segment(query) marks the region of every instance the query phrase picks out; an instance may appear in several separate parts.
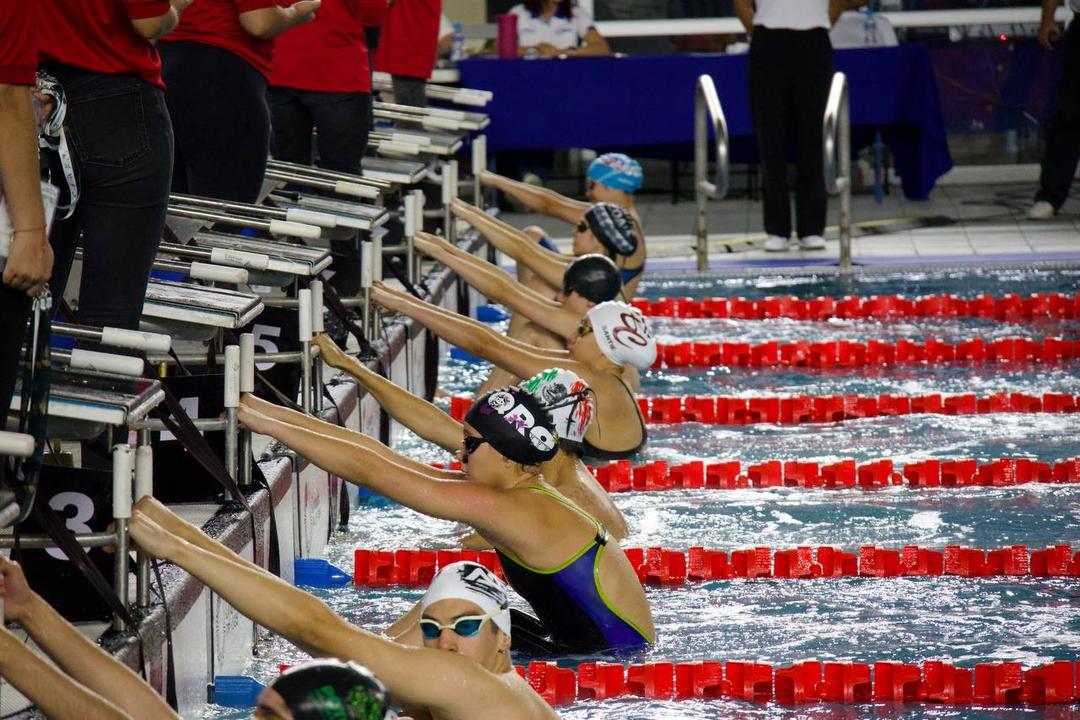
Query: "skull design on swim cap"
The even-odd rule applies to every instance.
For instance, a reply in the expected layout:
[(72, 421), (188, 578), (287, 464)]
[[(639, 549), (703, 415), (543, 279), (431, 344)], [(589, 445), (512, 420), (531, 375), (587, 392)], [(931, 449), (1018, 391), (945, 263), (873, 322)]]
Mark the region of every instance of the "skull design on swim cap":
[(542, 463), (552, 459), (557, 452), (558, 436), (550, 415), (541, 403), (530, 393), (518, 387), (508, 387), (493, 391), (477, 399), (466, 416), (465, 422), (471, 426), (501, 455), (522, 464), (531, 465)]

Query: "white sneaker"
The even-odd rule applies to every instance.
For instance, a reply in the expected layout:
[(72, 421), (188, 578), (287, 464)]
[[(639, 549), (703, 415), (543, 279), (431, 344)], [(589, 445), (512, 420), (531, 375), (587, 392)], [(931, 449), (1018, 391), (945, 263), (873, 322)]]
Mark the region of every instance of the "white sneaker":
[(799, 245), (801, 250), (823, 250), (826, 246), (824, 238), (818, 234), (799, 238)]
[(1047, 220), (1053, 218), (1056, 212), (1052, 204), (1046, 201), (1040, 200), (1033, 203), (1026, 214), (1028, 218), (1034, 220)]
[(768, 235), (765, 240), (763, 246), (765, 251), (770, 252), (784, 252), (788, 250), (789, 241), (788, 238), (774, 235)]

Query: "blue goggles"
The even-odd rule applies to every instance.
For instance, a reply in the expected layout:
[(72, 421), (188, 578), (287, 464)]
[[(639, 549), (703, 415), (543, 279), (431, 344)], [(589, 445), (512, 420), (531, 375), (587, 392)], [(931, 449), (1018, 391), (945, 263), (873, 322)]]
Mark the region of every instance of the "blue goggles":
[(484, 615), (478, 615), (462, 616), (447, 624), (442, 624), (430, 618), (422, 618), (419, 623), (422, 634), (424, 640), (437, 640), (444, 629), (452, 629), (459, 637), (468, 638), (475, 637), (485, 623), (506, 609), (503, 605), (493, 609)]

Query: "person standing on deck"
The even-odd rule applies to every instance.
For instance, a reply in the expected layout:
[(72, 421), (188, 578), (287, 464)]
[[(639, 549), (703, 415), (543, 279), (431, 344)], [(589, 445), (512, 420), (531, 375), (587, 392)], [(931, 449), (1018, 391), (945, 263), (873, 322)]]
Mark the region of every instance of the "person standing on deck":
[[(1060, 209), (1067, 199), (1080, 156), (1080, 25), (1074, 20), (1065, 32), (1062, 53), (1062, 69), (1057, 91), (1057, 106), (1047, 132), (1038, 191), (1028, 213), (1029, 219), (1044, 220), (1052, 218)], [(1039, 43), (1048, 50), (1052, 50), (1054, 43), (1062, 38), (1061, 29), (1053, 17), (1062, 0), (1042, 0), (1042, 20), (1038, 33)], [(1066, 0), (1073, 13), (1080, 12), (1080, 0)]]
[(832, 51), (828, 30), (843, 11), (865, 4), (865, 0), (735, 0), (735, 11), (751, 40), (749, 59), (749, 90), (751, 111), (761, 161), (764, 226), (767, 236), (763, 249), (775, 252), (788, 250), (792, 229), (790, 198), (787, 176), (788, 141), (794, 140), (797, 171), (796, 196), (796, 225), (799, 247), (804, 250), (823, 250), (827, 199), (824, 183), (822, 139), (824, 113), (833, 72)]

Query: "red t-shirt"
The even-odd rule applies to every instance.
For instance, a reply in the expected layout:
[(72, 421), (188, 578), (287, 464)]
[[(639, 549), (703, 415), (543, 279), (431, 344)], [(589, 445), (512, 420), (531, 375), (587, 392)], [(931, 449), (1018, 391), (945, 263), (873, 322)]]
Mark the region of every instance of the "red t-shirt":
[(15, 85), (34, 85), (37, 62), (37, 43), (34, 3), (23, 0), (0, 0), (0, 83)]
[(368, 56), (359, 0), (324, 0), (313, 21), (291, 29), (277, 39), (272, 72), (270, 78), (270, 85), (320, 92), (371, 92)]
[(382, 26), (379, 44), (375, 58), (375, 69), (393, 74), (425, 79), (429, 78), (434, 67), (442, 0), (396, 0), (389, 10)]
[(381, 27), (386, 16), (387, 12), (387, 0), (354, 0), (358, 10), (358, 16), (363, 26), (368, 27)]
[(279, 5), (286, 6), (293, 4), (288, 0), (196, 0), (185, 10), (180, 23), (174, 31), (164, 38), (161, 42), (178, 41), (191, 41), (219, 47), (237, 55), (255, 67), (261, 73), (269, 79), (274, 53), (275, 39), (264, 40), (256, 38), (245, 31), (238, 18), (241, 13)]
[(163, 89), (160, 59), (154, 45), (136, 32), (131, 21), (162, 16), (171, 8), (169, 0), (5, 0), (11, 3), (37, 5), (40, 55), (43, 62), (52, 61), (103, 74), (134, 75)]

